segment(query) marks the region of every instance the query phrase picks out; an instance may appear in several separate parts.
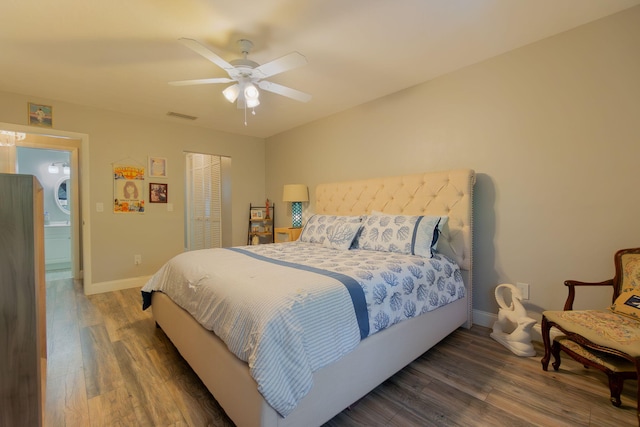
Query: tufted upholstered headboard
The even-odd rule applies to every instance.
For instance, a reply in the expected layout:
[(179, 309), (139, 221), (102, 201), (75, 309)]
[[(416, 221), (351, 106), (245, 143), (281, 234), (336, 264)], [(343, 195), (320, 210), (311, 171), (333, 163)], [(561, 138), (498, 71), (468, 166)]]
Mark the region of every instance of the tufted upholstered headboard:
[[(438, 251), (454, 259), (462, 269), (466, 286), (471, 297), (473, 223), (472, 206), (475, 172), (470, 169), (423, 173), (399, 176), (324, 184), (316, 186), (315, 212), (319, 214), (354, 215), (368, 214), (375, 210), (390, 214), (431, 215), (448, 216), (449, 220), (438, 242)], [(470, 309), (471, 311), (471, 298), (469, 298)]]

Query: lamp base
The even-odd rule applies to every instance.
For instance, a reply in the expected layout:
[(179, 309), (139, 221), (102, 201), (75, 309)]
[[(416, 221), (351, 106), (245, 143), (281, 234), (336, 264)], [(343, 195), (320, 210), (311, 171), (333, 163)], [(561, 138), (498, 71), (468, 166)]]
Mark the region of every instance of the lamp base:
[(295, 228), (300, 228), (302, 225), (302, 203), (300, 202), (292, 202), (292, 227)]

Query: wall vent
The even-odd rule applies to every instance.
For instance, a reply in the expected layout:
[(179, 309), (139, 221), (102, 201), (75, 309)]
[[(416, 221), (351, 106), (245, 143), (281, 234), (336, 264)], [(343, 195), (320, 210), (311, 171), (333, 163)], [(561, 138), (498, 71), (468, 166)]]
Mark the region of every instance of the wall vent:
[(194, 116), (189, 115), (170, 111), (170, 112), (167, 113), (168, 116), (176, 117), (178, 118), (190, 120), (195, 120), (199, 118)]

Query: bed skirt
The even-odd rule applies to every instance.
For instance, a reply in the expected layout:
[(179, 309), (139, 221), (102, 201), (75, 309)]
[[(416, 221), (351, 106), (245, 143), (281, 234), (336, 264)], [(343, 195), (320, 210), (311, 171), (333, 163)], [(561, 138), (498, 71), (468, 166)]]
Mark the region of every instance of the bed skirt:
[(283, 418), (267, 404), (258, 391), (256, 381), (250, 376), (248, 365), (229, 352), (223, 341), (197, 323), (189, 314), (161, 292), (154, 292), (152, 296), (152, 310), (155, 321), (159, 325), (236, 425), (240, 427), (269, 427), (318, 426), (329, 420), (422, 354), (452, 332), (467, 322), (467, 297), (393, 326), (365, 339), (349, 354), (314, 373), (314, 386), (290, 415)]

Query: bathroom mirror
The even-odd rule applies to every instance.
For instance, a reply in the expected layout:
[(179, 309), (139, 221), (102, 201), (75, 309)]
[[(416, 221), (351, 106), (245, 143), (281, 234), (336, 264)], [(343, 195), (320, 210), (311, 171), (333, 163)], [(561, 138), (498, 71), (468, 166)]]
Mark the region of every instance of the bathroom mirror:
[(57, 206), (66, 214), (70, 214), (70, 199), (69, 195), (70, 185), (70, 181), (69, 177), (64, 177), (58, 181), (54, 189), (54, 195)]

